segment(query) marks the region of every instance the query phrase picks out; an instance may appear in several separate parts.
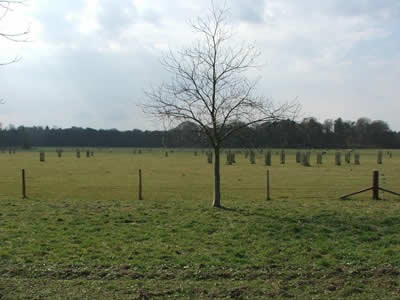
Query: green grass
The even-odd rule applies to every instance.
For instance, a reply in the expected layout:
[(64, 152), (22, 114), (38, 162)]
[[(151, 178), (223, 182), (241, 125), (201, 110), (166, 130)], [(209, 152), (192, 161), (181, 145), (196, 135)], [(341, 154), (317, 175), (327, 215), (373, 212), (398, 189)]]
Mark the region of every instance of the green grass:
[[(260, 154), (255, 165), (251, 165), (239, 154), (235, 166), (222, 166), (222, 203), (225, 209), (212, 209), (212, 166), (207, 164), (205, 155), (194, 156), (192, 152), (173, 152), (166, 158), (158, 150), (134, 155), (131, 151), (115, 150), (96, 151), (94, 158), (76, 158), (73, 152), (66, 152), (60, 160), (52, 149), (46, 155), (46, 163), (39, 163), (39, 153), (0, 154), (0, 298), (9, 299), (74, 299), (222, 298), (251, 299), (279, 298), (322, 299), (396, 299), (400, 293), (400, 199), (384, 193), (382, 201), (372, 201), (370, 192), (347, 200), (339, 200), (339, 196), (371, 186), (373, 168), (385, 173), (383, 186), (400, 193), (400, 152), (395, 151), (392, 160), (385, 156), (383, 165), (376, 165), (376, 151), (362, 151), (360, 166), (348, 165), (334, 166), (333, 150), (325, 157), (323, 166), (303, 167), (295, 163), (294, 152), (289, 151), (286, 165), (279, 165), (279, 156), (274, 153), (271, 171), (271, 201), (265, 201), (265, 168)], [(143, 169), (144, 201), (137, 201), (137, 171)], [(29, 199), (21, 199), (21, 168), (27, 170), (27, 192)]]

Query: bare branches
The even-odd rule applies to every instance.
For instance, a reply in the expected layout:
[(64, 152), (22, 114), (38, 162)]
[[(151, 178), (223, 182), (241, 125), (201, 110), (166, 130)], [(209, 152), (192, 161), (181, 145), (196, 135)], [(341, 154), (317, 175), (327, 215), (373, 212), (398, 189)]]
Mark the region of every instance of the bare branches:
[(236, 132), (244, 128), (253, 126), (254, 125), (262, 123), (291, 119), (289, 120), (293, 120), (297, 115), (300, 109), (300, 106), (297, 100), (292, 101), (284, 103), (278, 106), (274, 106), (272, 102), (268, 102), (268, 105), (264, 105), (263, 102), (256, 103), (253, 107), (254, 108), (251, 113), (243, 111), (244, 112), (235, 112), (235, 116), (241, 117), (237, 119), (241, 121), (239, 126), (234, 126), (224, 131), (222, 139), (224, 140)]
[(17, 62), (21, 60), (21, 57), (20, 56), (16, 56), (11, 60), (9, 61), (4, 63), (0, 63), (0, 66), (3, 66)]
[[(9, 13), (13, 11), (15, 6), (19, 5), (23, 5), (27, 2), (24, 0), (0, 0), (0, 22), (4, 20), (8, 15)], [(0, 32), (0, 38), (1, 38), (14, 42), (27, 42), (27, 41), (26, 37), (29, 32), (29, 28), (28, 27), (25, 31), (19, 32)], [(9, 61), (4, 63), (0, 63), (0, 66), (2, 66), (14, 63), (20, 60), (21, 58), (17, 56), (15, 58)]]
[[(225, 139), (236, 131), (249, 126), (264, 122), (290, 118), (298, 112), (299, 105), (296, 101), (275, 106), (272, 101), (256, 95), (256, 87), (258, 80), (250, 80), (247, 76), (249, 71), (259, 67), (256, 62), (260, 54), (259, 50), (253, 45), (241, 43), (235, 45), (233, 39), (233, 31), (227, 23), (228, 11), (225, 7), (217, 8), (213, 3), (210, 14), (207, 18), (199, 18), (190, 25), (199, 38), (192, 46), (174, 53), (170, 50), (162, 59), (162, 65), (172, 76), (170, 82), (165, 83), (156, 89), (152, 88), (146, 92), (148, 102), (143, 105), (144, 111), (160, 118), (165, 118), (177, 122), (192, 121), (205, 131), (214, 147), (219, 147)], [(232, 124), (241, 124), (233, 127)]]
[[(0, 0), (0, 21), (1, 21), (6, 18), (8, 14), (14, 10), (14, 6), (17, 5), (22, 5), (26, 3), (26, 1), (24, 0), (14, 0), (16, 1), (8, 0)], [(0, 37), (7, 39), (14, 42), (24, 42), (27, 40), (21, 38), (25, 37), (29, 32), (29, 30), (24, 30), (26, 31), (13, 33), (11, 32), (0, 32)]]

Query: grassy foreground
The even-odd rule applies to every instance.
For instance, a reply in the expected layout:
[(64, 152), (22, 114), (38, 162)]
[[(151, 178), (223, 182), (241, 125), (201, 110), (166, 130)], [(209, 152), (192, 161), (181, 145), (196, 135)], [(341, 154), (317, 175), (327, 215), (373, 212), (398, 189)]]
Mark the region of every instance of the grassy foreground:
[[(38, 153), (0, 154), (0, 299), (101, 299), (208, 298), (261, 299), (269, 298), (330, 299), (397, 299), (400, 292), (400, 199), (384, 193), (382, 201), (372, 201), (369, 193), (344, 201), (338, 199), (341, 195), (370, 186), (372, 170), (376, 168), (386, 175), (380, 178), (385, 188), (400, 192), (400, 152), (395, 152), (392, 159), (385, 157), (383, 166), (376, 165), (376, 151), (366, 151), (361, 153), (361, 166), (348, 165), (334, 166), (332, 151), (322, 165), (308, 168), (296, 165), (293, 153), (288, 153), (286, 165), (279, 165), (278, 156), (274, 155), (271, 170), (272, 201), (264, 201), (265, 169), (260, 155), (255, 166), (239, 155), (235, 166), (222, 166), (222, 203), (225, 209), (212, 209), (212, 166), (207, 164), (204, 155), (194, 156), (193, 152), (171, 153), (167, 159), (158, 151), (135, 155), (127, 151), (103, 150), (91, 158), (75, 158), (73, 153), (67, 153), (60, 159), (52, 152), (47, 153), (46, 163), (40, 163)], [(137, 169), (142, 167), (144, 178), (144, 201), (136, 200)], [(29, 199), (21, 200), (20, 193), (20, 168), (27, 169), (27, 192)]]

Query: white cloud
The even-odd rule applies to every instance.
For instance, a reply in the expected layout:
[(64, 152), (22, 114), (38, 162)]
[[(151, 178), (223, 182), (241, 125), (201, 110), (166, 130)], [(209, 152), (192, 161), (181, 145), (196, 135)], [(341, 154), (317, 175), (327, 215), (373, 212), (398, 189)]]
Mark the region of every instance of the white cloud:
[(73, 13), (66, 14), (65, 19), (69, 22), (71, 26), (75, 26), (78, 32), (85, 35), (94, 33), (100, 29), (100, 25), (97, 20), (100, 8), (98, 0), (85, 0), (85, 7), (79, 11), (71, 12)]

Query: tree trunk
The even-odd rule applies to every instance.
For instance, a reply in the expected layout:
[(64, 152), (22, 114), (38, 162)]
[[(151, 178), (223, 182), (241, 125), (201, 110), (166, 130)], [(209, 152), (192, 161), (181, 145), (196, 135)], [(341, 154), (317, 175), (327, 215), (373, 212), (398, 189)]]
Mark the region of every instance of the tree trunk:
[(214, 194), (213, 207), (217, 207), (217, 208), (221, 207), (220, 200), (220, 149), (218, 148), (214, 148), (215, 157), (214, 166)]

